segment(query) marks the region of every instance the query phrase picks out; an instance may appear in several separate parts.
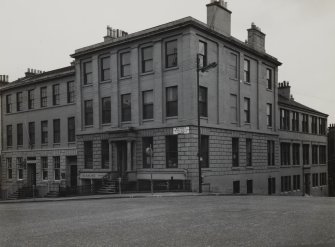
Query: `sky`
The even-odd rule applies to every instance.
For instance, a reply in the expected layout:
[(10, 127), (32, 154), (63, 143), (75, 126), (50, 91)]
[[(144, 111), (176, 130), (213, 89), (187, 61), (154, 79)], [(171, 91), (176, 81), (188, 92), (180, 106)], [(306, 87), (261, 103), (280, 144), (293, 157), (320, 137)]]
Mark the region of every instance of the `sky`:
[[(45, 71), (68, 66), (72, 60), (70, 56), (76, 49), (101, 42), (106, 34), (106, 25), (131, 33), (166, 23), (187, 16), (191, 16), (206, 23), (206, 5), (210, 0), (102, 0), (0, 0), (0, 75), (9, 75), (10, 81), (23, 77), (28, 68), (36, 69)], [(291, 91), (295, 100), (319, 111), (329, 114), (328, 123), (335, 123), (335, 0), (229, 0), (228, 7), (232, 12), (232, 36), (243, 41), (247, 39), (247, 30), (253, 21), (266, 35), (266, 52), (275, 57), (284, 64), (279, 67), (279, 81), (290, 81)]]

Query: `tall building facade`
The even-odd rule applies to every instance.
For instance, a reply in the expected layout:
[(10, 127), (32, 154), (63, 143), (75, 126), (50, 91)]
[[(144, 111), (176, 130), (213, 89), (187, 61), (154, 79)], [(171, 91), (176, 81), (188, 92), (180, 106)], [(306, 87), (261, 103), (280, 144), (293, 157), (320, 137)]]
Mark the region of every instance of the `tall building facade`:
[(328, 129), (328, 170), (329, 190), (329, 195), (331, 196), (335, 196), (335, 124), (331, 124)]
[(74, 68), (71, 66), (43, 73), (39, 71), (29, 70), (24, 77), (1, 87), (1, 105), (2, 127), (2, 153), (1, 157), (2, 169), (2, 189), (9, 195), (21, 188), (27, 186), (37, 186), (40, 197), (49, 192), (54, 187), (58, 187), (60, 183), (66, 183), (66, 185), (76, 184), (77, 175), (70, 172), (74, 171), (71, 167), (76, 165), (75, 119), (76, 110), (75, 103)]
[[(247, 31), (247, 42), (242, 42), (231, 36), (231, 12), (223, 1), (212, 1), (207, 6), (207, 24), (190, 17), (131, 34), (108, 27), (103, 42), (79, 49), (71, 55), (74, 60), (73, 66), (40, 74), (29, 74), (24, 78), (1, 87), (1, 109), (3, 141), (2, 156), (2, 189), (10, 193), (23, 184), (38, 186), (40, 195), (44, 195), (54, 186), (70, 187), (92, 185), (101, 186), (104, 179), (121, 179), (132, 189), (148, 188), (151, 179), (157, 184), (166, 184), (175, 189), (185, 189), (189, 184), (192, 191), (199, 191), (199, 154), (202, 174), (202, 190), (230, 194), (301, 194), (324, 195), (328, 192), (324, 182), (326, 137), (323, 129), (327, 124), (327, 115), (311, 109), (298, 103), (291, 98), (288, 84), (278, 84), (278, 67), (281, 63), (265, 51), (265, 34), (254, 23)], [(200, 119), (200, 137), (198, 133), (198, 115)], [(30, 108), (31, 100), (37, 107)], [(198, 151), (200, 138), (200, 154)]]

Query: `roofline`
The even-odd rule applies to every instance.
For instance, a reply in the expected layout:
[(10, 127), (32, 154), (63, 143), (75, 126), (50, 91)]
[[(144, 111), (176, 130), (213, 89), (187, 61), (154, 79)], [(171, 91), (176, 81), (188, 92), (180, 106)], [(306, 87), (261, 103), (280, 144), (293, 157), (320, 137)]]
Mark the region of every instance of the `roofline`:
[(280, 105), (288, 107), (294, 109), (299, 109), (299, 110), (315, 114), (320, 115), (322, 115), (327, 117), (330, 115), (317, 111), (312, 109), (308, 109), (296, 106), (290, 105), (292, 104), (287, 104), (283, 102), (278, 101), (278, 105)]
[(260, 52), (252, 48), (243, 42), (231, 36), (226, 36), (214, 30), (209, 28), (208, 25), (202, 22), (191, 17), (186, 17), (181, 19), (154, 27), (137, 32), (128, 35), (124, 37), (117, 38), (113, 40), (103, 42), (92, 45), (75, 50), (75, 53), (70, 55), (72, 58), (76, 58), (102, 50), (108, 48), (132, 42), (145, 38), (149, 36), (155, 35), (173, 30), (177, 30), (188, 26), (192, 26), (210, 34), (215, 36), (220, 39), (233, 44), (240, 47), (245, 50), (258, 56), (262, 57), (278, 66), (283, 64), (277, 59), (269, 54)]
[(0, 88), (0, 93), (1, 93), (8, 90), (23, 86), (30, 85), (37, 83), (44, 82), (44, 81), (56, 79), (66, 77), (70, 75), (75, 75), (75, 70), (74, 66), (68, 66), (66, 67), (65, 67), (49, 71), (39, 74), (34, 75), (31, 77), (24, 77), (15, 81), (9, 83), (1, 87)]

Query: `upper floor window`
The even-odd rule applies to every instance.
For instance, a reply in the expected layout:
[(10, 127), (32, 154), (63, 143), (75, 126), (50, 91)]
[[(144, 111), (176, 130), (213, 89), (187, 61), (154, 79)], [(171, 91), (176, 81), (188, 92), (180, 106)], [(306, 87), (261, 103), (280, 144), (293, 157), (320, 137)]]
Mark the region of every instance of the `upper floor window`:
[(318, 118), (314, 116), (312, 116), (312, 117), (311, 121), (312, 119), (311, 126), (311, 133), (316, 134), (317, 134), (317, 120)]
[(231, 94), (230, 97), (230, 113), (231, 123), (237, 123), (237, 114), (238, 116), (237, 111), (237, 95), (233, 94)]
[(153, 71), (153, 47), (149, 46), (151, 47), (145, 47), (141, 49), (142, 55), (141, 53), (142, 59), (142, 73), (145, 73)]
[(34, 109), (34, 97), (35, 99), (34, 94), (34, 89), (30, 90), (28, 92), (28, 109)]
[(319, 163), (322, 164), (326, 164), (327, 160), (326, 162), (327, 159), (326, 152), (326, 146), (322, 145), (320, 146), (319, 147)]
[(308, 115), (306, 114), (302, 114), (302, 132), (307, 133), (309, 132), (309, 124)]
[(23, 124), (21, 123), (19, 124), (17, 124), (17, 146), (22, 146), (23, 144)]
[(250, 83), (250, 61), (246, 59), (244, 61), (244, 82), (246, 82)]
[(48, 142), (48, 121), (41, 121), (41, 143), (43, 144), (47, 144)]
[(153, 90), (148, 90), (150, 91), (144, 91), (143, 94), (143, 119), (153, 119), (154, 106), (153, 99)]
[(272, 87), (272, 71), (270, 69), (266, 69), (266, 75), (267, 85), (267, 89), (270, 89), (271, 91)]
[(41, 87), (40, 90), (40, 106), (43, 107), (47, 107), (47, 87)]
[(102, 81), (106, 81), (110, 79), (110, 57), (102, 57), (100, 60), (100, 80)]
[(123, 94), (125, 95), (121, 95), (121, 121), (125, 122), (127, 121), (131, 121), (131, 94)]
[(297, 112), (292, 112), (292, 131), (299, 131), (299, 113)]
[(92, 84), (92, 62), (87, 62), (83, 63), (83, 79), (84, 85)]
[(205, 87), (199, 87), (199, 112), (201, 117), (208, 117), (208, 113), (207, 96), (207, 88)]
[(60, 131), (60, 119), (54, 119), (53, 122), (53, 142), (56, 143), (60, 143), (60, 135), (61, 137), (60, 133), (61, 129)]
[(71, 117), (69, 118), (68, 119), (68, 142), (75, 142), (75, 117)]
[(178, 93), (177, 86), (173, 86), (175, 87), (170, 87), (166, 88), (166, 116), (169, 117), (178, 116)]
[(293, 156), (292, 154), (293, 158), (292, 156), (293, 160), (293, 165), (300, 165), (300, 144), (296, 143), (295, 142), (292, 146), (292, 150)]
[(204, 41), (199, 41), (198, 54), (199, 64), (199, 68), (202, 68), (206, 66), (207, 64), (207, 43), (203, 42)]
[(75, 98), (75, 94), (74, 81), (69, 81), (71, 82), (67, 82), (67, 103), (74, 103)]
[(59, 84), (56, 84), (52, 86), (53, 101), (53, 105), (59, 105), (60, 101), (60, 97)]
[(84, 113), (85, 119), (84, 117), (85, 126), (89, 126), (93, 125), (93, 101), (91, 100), (88, 100), (84, 101)]
[(165, 50), (166, 54), (165, 58), (166, 68), (169, 68), (177, 66), (178, 63), (177, 60), (178, 51), (177, 46), (177, 40), (173, 40), (165, 43)]
[(319, 134), (322, 135), (326, 135), (326, 119), (322, 118), (319, 118)]
[(11, 113), (12, 111), (12, 99), (11, 94), (7, 95), (6, 96), (6, 111), (7, 113)]
[(7, 125), (6, 128), (7, 146), (7, 147), (11, 147), (12, 145), (12, 125)]
[(312, 145), (312, 164), (318, 164), (319, 161), (318, 156), (318, 150), (319, 152), (318, 148), (319, 149), (318, 145)]
[(28, 127), (28, 131), (29, 141), (28, 139), (30, 147), (35, 144), (35, 122), (29, 122)]
[(236, 79), (238, 78), (238, 56), (234, 53), (230, 53), (230, 60), (229, 65), (230, 71), (229, 73), (231, 78)]
[(48, 180), (48, 157), (43, 156), (42, 158), (41, 156), (41, 160), (42, 174), (42, 180)]
[(238, 167), (239, 165), (239, 138), (232, 138), (232, 166), (234, 167)]
[(303, 144), (303, 163), (304, 165), (308, 165), (309, 163), (309, 144)]
[(245, 123), (250, 123), (250, 98), (246, 98), (245, 96), (244, 101), (244, 117)]
[(13, 177), (13, 170), (12, 161), (12, 157), (8, 158), (6, 158), (7, 168), (7, 172), (8, 170), (7, 175), (7, 177), (10, 181)]
[(267, 107), (267, 125), (268, 127), (272, 127), (272, 104), (269, 104), (268, 102)]
[(103, 98), (102, 99), (102, 124), (106, 124), (111, 122), (111, 98), (109, 97), (105, 97)]
[(131, 76), (130, 75), (130, 65), (131, 67), (130, 58), (130, 52), (125, 52), (120, 54), (121, 70), (121, 77)]
[(17, 111), (21, 111), (22, 110), (23, 100), (22, 96), (22, 92), (18, 92), (16, 95), (16, 101), (17, 107)]
[(280, 109), (280, 128), (283, 130), (289, 130), (290, 128), (290, 121), (289, 110), (284, 109)]

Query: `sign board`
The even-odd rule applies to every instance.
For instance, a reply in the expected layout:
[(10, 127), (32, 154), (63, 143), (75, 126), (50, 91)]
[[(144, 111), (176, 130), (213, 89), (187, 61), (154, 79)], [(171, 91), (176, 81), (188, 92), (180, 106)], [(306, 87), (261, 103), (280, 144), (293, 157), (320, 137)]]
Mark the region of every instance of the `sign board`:
[(183, 134), (189, 134), (190, 132), (190, 131), (189, 127), (175, 127), (177, 128), (173, 128), (173, 133), (174, 135)]
[(90, 173), (84, 172), (86, 173), (80, 173), (80, 179), (101, 179), (108, 173)]

